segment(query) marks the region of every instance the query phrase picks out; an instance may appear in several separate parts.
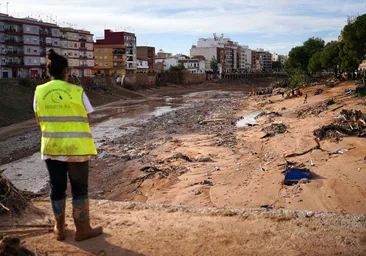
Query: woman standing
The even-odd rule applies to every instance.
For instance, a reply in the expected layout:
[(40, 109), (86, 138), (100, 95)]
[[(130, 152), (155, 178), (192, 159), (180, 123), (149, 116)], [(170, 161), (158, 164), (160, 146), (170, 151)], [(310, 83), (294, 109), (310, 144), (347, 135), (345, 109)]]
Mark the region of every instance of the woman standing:
[(51, 81), (37, 87), (35, 92), (34, 107), (36, 119), (40, 126), (42, 132), (41, 147), (42, 159), (45, 160), (50, 179), (51, 191), (51, 203), (56, 222), (54, 232), (57, 240), (64, 240), (66, 236), (65, 233), (65, 205), (66, 199), (67, 175), (71, 183), (72, 193), (73, 217), (76, 229), (75, 241), (80, 241), (88, 239), (102, 234), (102, 227), (91, 228), (89, 216), (88, 185), (88, 174), (89, 170), (88, 163), (92, 155), (96, 155), (97, 153), (91, 133), (88, 114), (92, 112), (93, 109), (86, 95), (81, 87), (71, 84), (67, 82), (68, 74), (68, 62), (66, 58), (58, 54), (51, 48), (48, 52), (48, 71), (52, 77)]

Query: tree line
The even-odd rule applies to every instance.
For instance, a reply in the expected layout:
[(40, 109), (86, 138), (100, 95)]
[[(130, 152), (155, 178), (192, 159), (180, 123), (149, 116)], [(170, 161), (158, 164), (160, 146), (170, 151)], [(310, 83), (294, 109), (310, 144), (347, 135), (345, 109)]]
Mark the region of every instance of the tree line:
[(365, 15), (360, 16), (353, 22), (349, 22), (343, 29), (341, 35), (341, 40), (337, 41), (332, 41), (326, 44), (323, 39), (313, 37), (304, 42), (302, 46), (298, 46), (291, 49), (289, 53), (289, 57), (285, 64), (285, 70), (290, 77), (309, 76), (325, 70), (332, 72), (335, 77), (340, 77), (341, 74), (345, 73), (354, 78), (360, 63), (365, 59), (366, 51), (366, 13)]

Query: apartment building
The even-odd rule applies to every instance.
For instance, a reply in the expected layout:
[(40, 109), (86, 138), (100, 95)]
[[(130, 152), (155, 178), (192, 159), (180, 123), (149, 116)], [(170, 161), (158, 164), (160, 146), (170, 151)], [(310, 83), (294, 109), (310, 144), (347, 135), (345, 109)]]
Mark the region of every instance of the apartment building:
[(233, 42), (230, 38), (225, 38), (223, 35), (219, 36), (214, 35), (214, 38), (199, 38), (197, 44), (198, 45), (193, 45), (190, 51), (190, 55), (193, 56), (201, 55), (205, 57), (206, 61), (206, 65), (207, 67), (213, 58), (218, 59), (219, 73), (227, 73), (238, 72), (239, 66), (239, 61), (246, 59), (243, 54), (239, 60), (239, 48), (241, 47), (237, 42)]
[(156, 55), (156, 59), (161, 59), (172, 58), (172, 53), (168, 53), (164, 51), (161, 49), (160, 49)]
[(136, 47), (137, 53), (137, 60), (143, 61), (147, 61), (148, 68), (148, 72), (154, 72), (155, 58), (155, 49), (154, 47), (144, 46), (138, 46)]
[(116, 74), (123, 75), (127, 73), (135, 73), (137, 69), (136, 37), (135, 34), (127, 32), (114, 32), (108, 29), (104, 30), (104, 39), (98, 39), (94, 44), (94, 50), (95, 60), (93, 72), (96, 73), (112, 74)]
[(268, 51), (263, 50), (265, 49), (257, 49), (256, 52), (256, 62), (260, 61), (259, 62), (260, 65), (258, 67), (258, 62), (256, 68), (262, 71), (267, 72), (272, 70), (272, 54)]
[(74, 75), (79, 77), (90, 76), (92, 75), (92, 70), (94, 67), (94, 50), (93, 35), (89, 31), (73, 29), (74, 28), (60, 28), (61, 36), (60, 35), (61, 49), (61, 54), (68, 58), (69, 70), (70, 75)]
[(252, 65), (252, 52), (249, 48), (248, 46), (239, 46), (238, 49), (238, 70), (240, 73), (249, 72), (251, 71)]
[(69, 28), (61, 28), (55, 24), (43, 22), (39, 20), (30, 18), (16, 18), (4, 14), (0, 14), (0, 53), (1, 57), (0, 68), (0, 78), (27, 77), (39, 77), (48, 75), (46, 67), (47, 63), (46, 55), (48, 50), (52, 48), (57, 52), (64, 55), (69, 59), (70, 73), (79, 76), (87, 76), (91, 75), (91, 69), (94, 65), (93, 56), (93, 35), (89, 31), (76, 30)]
[(278, 61), (281, 63), (282, 67), (283, 67), (285, 62), (287, 58), (287, 56), (274, 53), (273, 55), (272, 53), (272, 60), (273, 62)]
[[(54, 24), (40, 22), (34, 19), (26, 18), (20, 19), (4, 14), (0, 14), (0, 52), (1, 56), (0, 69), (1, 69), (0, 76), (2, 78), (22, 77), (35, 76), (40, 76), (46, 73), (46, 62), (45, 58), (41, 58), (48, 48), (57, 43), (59, 44), (59, 28)], [(54, 36), (57, 40), (52, 40)], [(59, 48), (59, 45), (54, 48)], [(46, 33), (43, 31), (49, 31)]]
[(191, 73), (193, 74), (202, 73), (202, 71), (200, 69), (200, 63), (199, 59), (180, 59), (182, 60), (178, 60), (179, 65), (180, 64), (183, 64), (186, 69)]

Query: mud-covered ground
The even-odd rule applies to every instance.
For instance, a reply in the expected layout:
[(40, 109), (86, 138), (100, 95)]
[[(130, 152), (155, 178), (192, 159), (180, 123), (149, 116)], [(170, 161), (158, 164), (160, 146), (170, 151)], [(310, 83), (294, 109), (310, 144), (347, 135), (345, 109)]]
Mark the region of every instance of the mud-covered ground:
[[(91, 198), (194, 206), (252, 208), (264, 206), (275, 208), (366, 213), (366, 145), (365, 138), (354, 136), (316, 140), (313, 131), (331, 123), (340, 116), (343, 109), (355, 109), (366, 113), (364, 101), (353, 96), (344, 95), (344, 90), (355, 88), (354, 82), (347, 82), (332, 88), (321, 86), (308, 88), (303, 92), (308, 94), (308, 102), (304, 104), (304, 97), (298, 97), (283, 99), (281, 95), (248, 97), (245, 93), (247, 88), (234, 87), (201, 88), (195, 92), (193, 88), (189, 88), (185, 91), (156, 91), (154, 95), (142, 100), (115, 102), (98, 109), (92, 116), (94, 120), (93, 133), (98, 147), (99, 155), (92, 160), (90, 166), (90, 194)], [(23, 186), (32, 191), (47, 190), (47, 173), (38, 155), (0, 166), (16, 186)], [(286, 162), (292, 162), (311, 171), (312, 178), (309, 182), (288, 186), (283, 185)], [(265, 112), (255, 120), (257, 125), (237, 127), (235, 123), (243, 117), (250, 117), (261, 112)], [(314, 96), (314, 91), (319, 88), (325, 89), (323, 94)], [(331, 99), (335, 101), (329, 105), (323, 103)]]
[[(308, 101), (305, 105), (303, 96), (284, 100), (281, 96), (257, 96), (249, 98), (237, 92), (219, 92), (215, 91), (186, 95), (189, 104), (185, 107), (154, 118), (147, 122), (136, 126), (134, 132), (103, 142), (100, 157), (91, 163), (91, 196), (99, 199), (126, 200), (150, 203), (160, 203), (198, 206), (231, 207), (258, 207), (262, 205), (278, 208), (366, 213), (366, 160), (366, 145), (365, 138), (354, 136), (343, 137), (339, 140), (329, 139), (318, 140), (313, 134), (314, 130), (331, 123), (338, 117), (343, 109), (357, 109), (366, 113), (366, 107), (362, 99), (343, 95), (344, 90), (355, 87), (353, 83), (345, 83), (331, 89), (325, 88), (323, 95), (312, 95), (318, 87), (307, 89)], [(312, 178), (309, 182), (290, 186), (283, 185), (286, 162), (294, 162), (299, 166), (311, 170)], [(257, 118), (258, 125), (239, 128), (235, 125), (241, 117), (264, 111), (268, 113)], [(328, 99), (334, 99), (334, 104), (320, 108)]]

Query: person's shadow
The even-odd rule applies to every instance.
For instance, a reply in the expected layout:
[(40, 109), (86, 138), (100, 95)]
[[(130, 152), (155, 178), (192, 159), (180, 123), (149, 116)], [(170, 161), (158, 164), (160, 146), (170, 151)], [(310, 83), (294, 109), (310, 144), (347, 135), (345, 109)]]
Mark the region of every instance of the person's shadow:
[(122, 248), (116, 245), (110, 243), (105, 239), (111, 235), (104, 233), (97, 237), (93, 238), (83, 241), (78, 242), (74, 241), (75, 231), (68, 231), (67, 237), (64, 242), (69, 244), (82, 250), (92, 255), (101, 256), (145, 256), (145, 255), (131, 250)]

